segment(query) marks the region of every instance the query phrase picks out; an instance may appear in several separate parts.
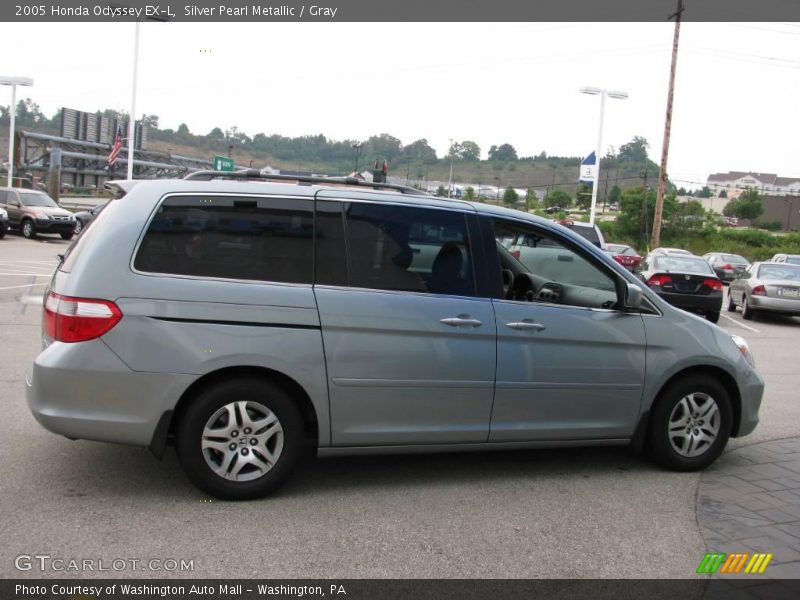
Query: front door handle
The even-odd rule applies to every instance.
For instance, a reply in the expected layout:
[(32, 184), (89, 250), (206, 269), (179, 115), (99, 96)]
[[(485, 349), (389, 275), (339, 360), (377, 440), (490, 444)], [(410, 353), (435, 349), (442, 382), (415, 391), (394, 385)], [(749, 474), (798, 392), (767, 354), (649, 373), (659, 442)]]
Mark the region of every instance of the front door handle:
[(506, 323), (507, 327), (517, 330), (526, 330), (541, 331), (547, 328), (540, 323), (536, 322), (531, 319), (523, 319), (522, 321)]
[(481, 321), (465, 314), (461, 314), (456, 317), (450, 317), (441, 319), (440, 322), (451, 327), (468, 327), (475, 328), (482, 325)]

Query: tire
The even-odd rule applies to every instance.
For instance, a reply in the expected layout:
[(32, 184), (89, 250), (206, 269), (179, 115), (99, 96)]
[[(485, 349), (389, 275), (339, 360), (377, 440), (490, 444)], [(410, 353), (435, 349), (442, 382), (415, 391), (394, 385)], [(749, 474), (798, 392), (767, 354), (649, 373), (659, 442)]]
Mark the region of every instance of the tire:
[[(224, 381), (202, 391), (191, 403), (181, 416), (177, 428), (176, 448), (181, 465), (189, 478), (198, 488), (211, 495), (224, 500), (246, 500), (264, 497), (275, 490), (286, 481), (303, 455), (305, 444), (304, 422), (296, 403), (290, 395), (269, 381), (256, 378), (244, 378)], [(234, 427), (229, 426), (231, 418), (235, 423)]]
[(728, 301), (727, 308), (728, 312), (735, 312), (736, 310), (736, 305), (733, 299), (733, 294), (729, 287), (728, 296)]
[(742, 303), (742, 315), (743, 319), (748, 320), (752, 320), (754, 316), (754, 311), (748, 306), (747, 301), (746, 294), (743, 294)]
[[(715, 461), (723, 451), (730, 436), (732, 425), (732, 408), (728, 392), (718, 380), (706, 375), (692, 375), (668, 385), (659, 396), (652, 411), (648, 431), (648, 448), (653, 459), (660, 467), (676, 471), (691, 471), (703, 469)], [(692, 406), (693, 401), (696, 409), (693, 415), (685, 411)], [(704, 418), (703, 410), (713, 411), (716, 406), (716, 411)], [(696, 454), (691, 453), (693, 443)], [(698, 433), (703, 434), (703, 438), (699, 438)], [(716, 434), (711, 435), (716, 428)]]
[(79, 235), (83, 229), (85, 227), (80, 219), (76, 219), (76, 223), (73, 230), (74, 235)]
[(31, 239), (35, 239), (37, 234), (35, 224), (30, 219), (26, 219), (22, 221), (21, 227), (21, 231), (24, 238)]
[(716, 312), (707, 313), (706, 315), (706, 319), (712, 323), (716, 323), (719, 321), (720, 317), (720, 311), (714, 311)]
[(69, 233), (62, 233), (60, 234), (62, 239), (65, 240), (71, 240), (74, 234), (71, 232)]
[(0, 239), (2, 239), (5, 237), (6, 233), (6, 229), (1, 224), (0, 227)]

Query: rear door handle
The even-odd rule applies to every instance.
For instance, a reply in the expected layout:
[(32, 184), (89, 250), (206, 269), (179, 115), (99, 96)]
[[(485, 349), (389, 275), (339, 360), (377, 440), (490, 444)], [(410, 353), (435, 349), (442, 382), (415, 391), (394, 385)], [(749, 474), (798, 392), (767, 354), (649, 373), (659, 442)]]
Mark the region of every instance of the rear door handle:
[(441, 319), (440, 322), (451, 327), (468, 327), (475, 328), (482, 325), (481, 321), (472, 317), (469, 315), (459, 315), (456, 317), (450, 317)]
[(536, 322), (531, 319), (523, 319), (522, 321), (506, 323), (507, 327), (517, 330), (526, 330), (541, 331), (547, 328), (540, 323)]

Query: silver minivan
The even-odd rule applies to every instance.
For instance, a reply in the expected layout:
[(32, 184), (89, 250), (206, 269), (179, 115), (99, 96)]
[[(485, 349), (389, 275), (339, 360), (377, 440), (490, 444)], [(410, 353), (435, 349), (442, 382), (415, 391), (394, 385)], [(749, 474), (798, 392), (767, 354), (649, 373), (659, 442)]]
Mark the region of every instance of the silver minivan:
[[(120, 193), (70, 247), (50, 282), (44, 298), (43, 347), (26, 381), (31, 412), (44, 427), (65, 437), (146, 446), (159, 458), (173, 444), (187, 476), (206, 493), (226, 499), (259, 498), (280, 486), (304, 456), (627, 444), (647, 451), (660, 466), (676, 470), (697, 470), (718, 458), (730, 436), (748, 435), (757, 425), (763, 386), (746, 341), (664, 302), (600, 249), (560, 225), (524, 213), (476, 203), (434, 198), (407, 188), (343, 180), (264, 181), (256, 170), (233, 174), (198, 173), (185, 179), (118, 183)], [(507, 242), (525, 235), (531, 260), (524, 265), (507, 250)]]

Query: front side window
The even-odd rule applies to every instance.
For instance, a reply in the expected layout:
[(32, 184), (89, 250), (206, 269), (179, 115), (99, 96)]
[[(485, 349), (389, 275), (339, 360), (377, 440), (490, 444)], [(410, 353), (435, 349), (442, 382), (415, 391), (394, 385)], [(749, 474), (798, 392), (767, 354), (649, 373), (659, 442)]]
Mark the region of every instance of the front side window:
[(354, 287), (471, 296), (475, 294), (473, 267), (465, 214), (460, 212), (382, 204), (353, 203), (346, 207), (346, 231), (349, 253), (349, 285)]
[[(506, 299), (525, 301), (536, 301), (592, 308), (613, 308), (617, 302), (617, 293), (615, 279), (556, 236), (518, 223), (496, 220), (493, 225), (503, 279), (503, 290)], [(506, 249), (503, 245), (502, 240), (511, 238), (516, 242)]]
[(313, 202), (309, 200), (237, 197), (220, 197), (180, 196), (166, 199), (158, 209), (145, 234), (134, 261), (134, 268), (143, 272), (218, 278), (252, 280), (292, 283), (312, 283)]

